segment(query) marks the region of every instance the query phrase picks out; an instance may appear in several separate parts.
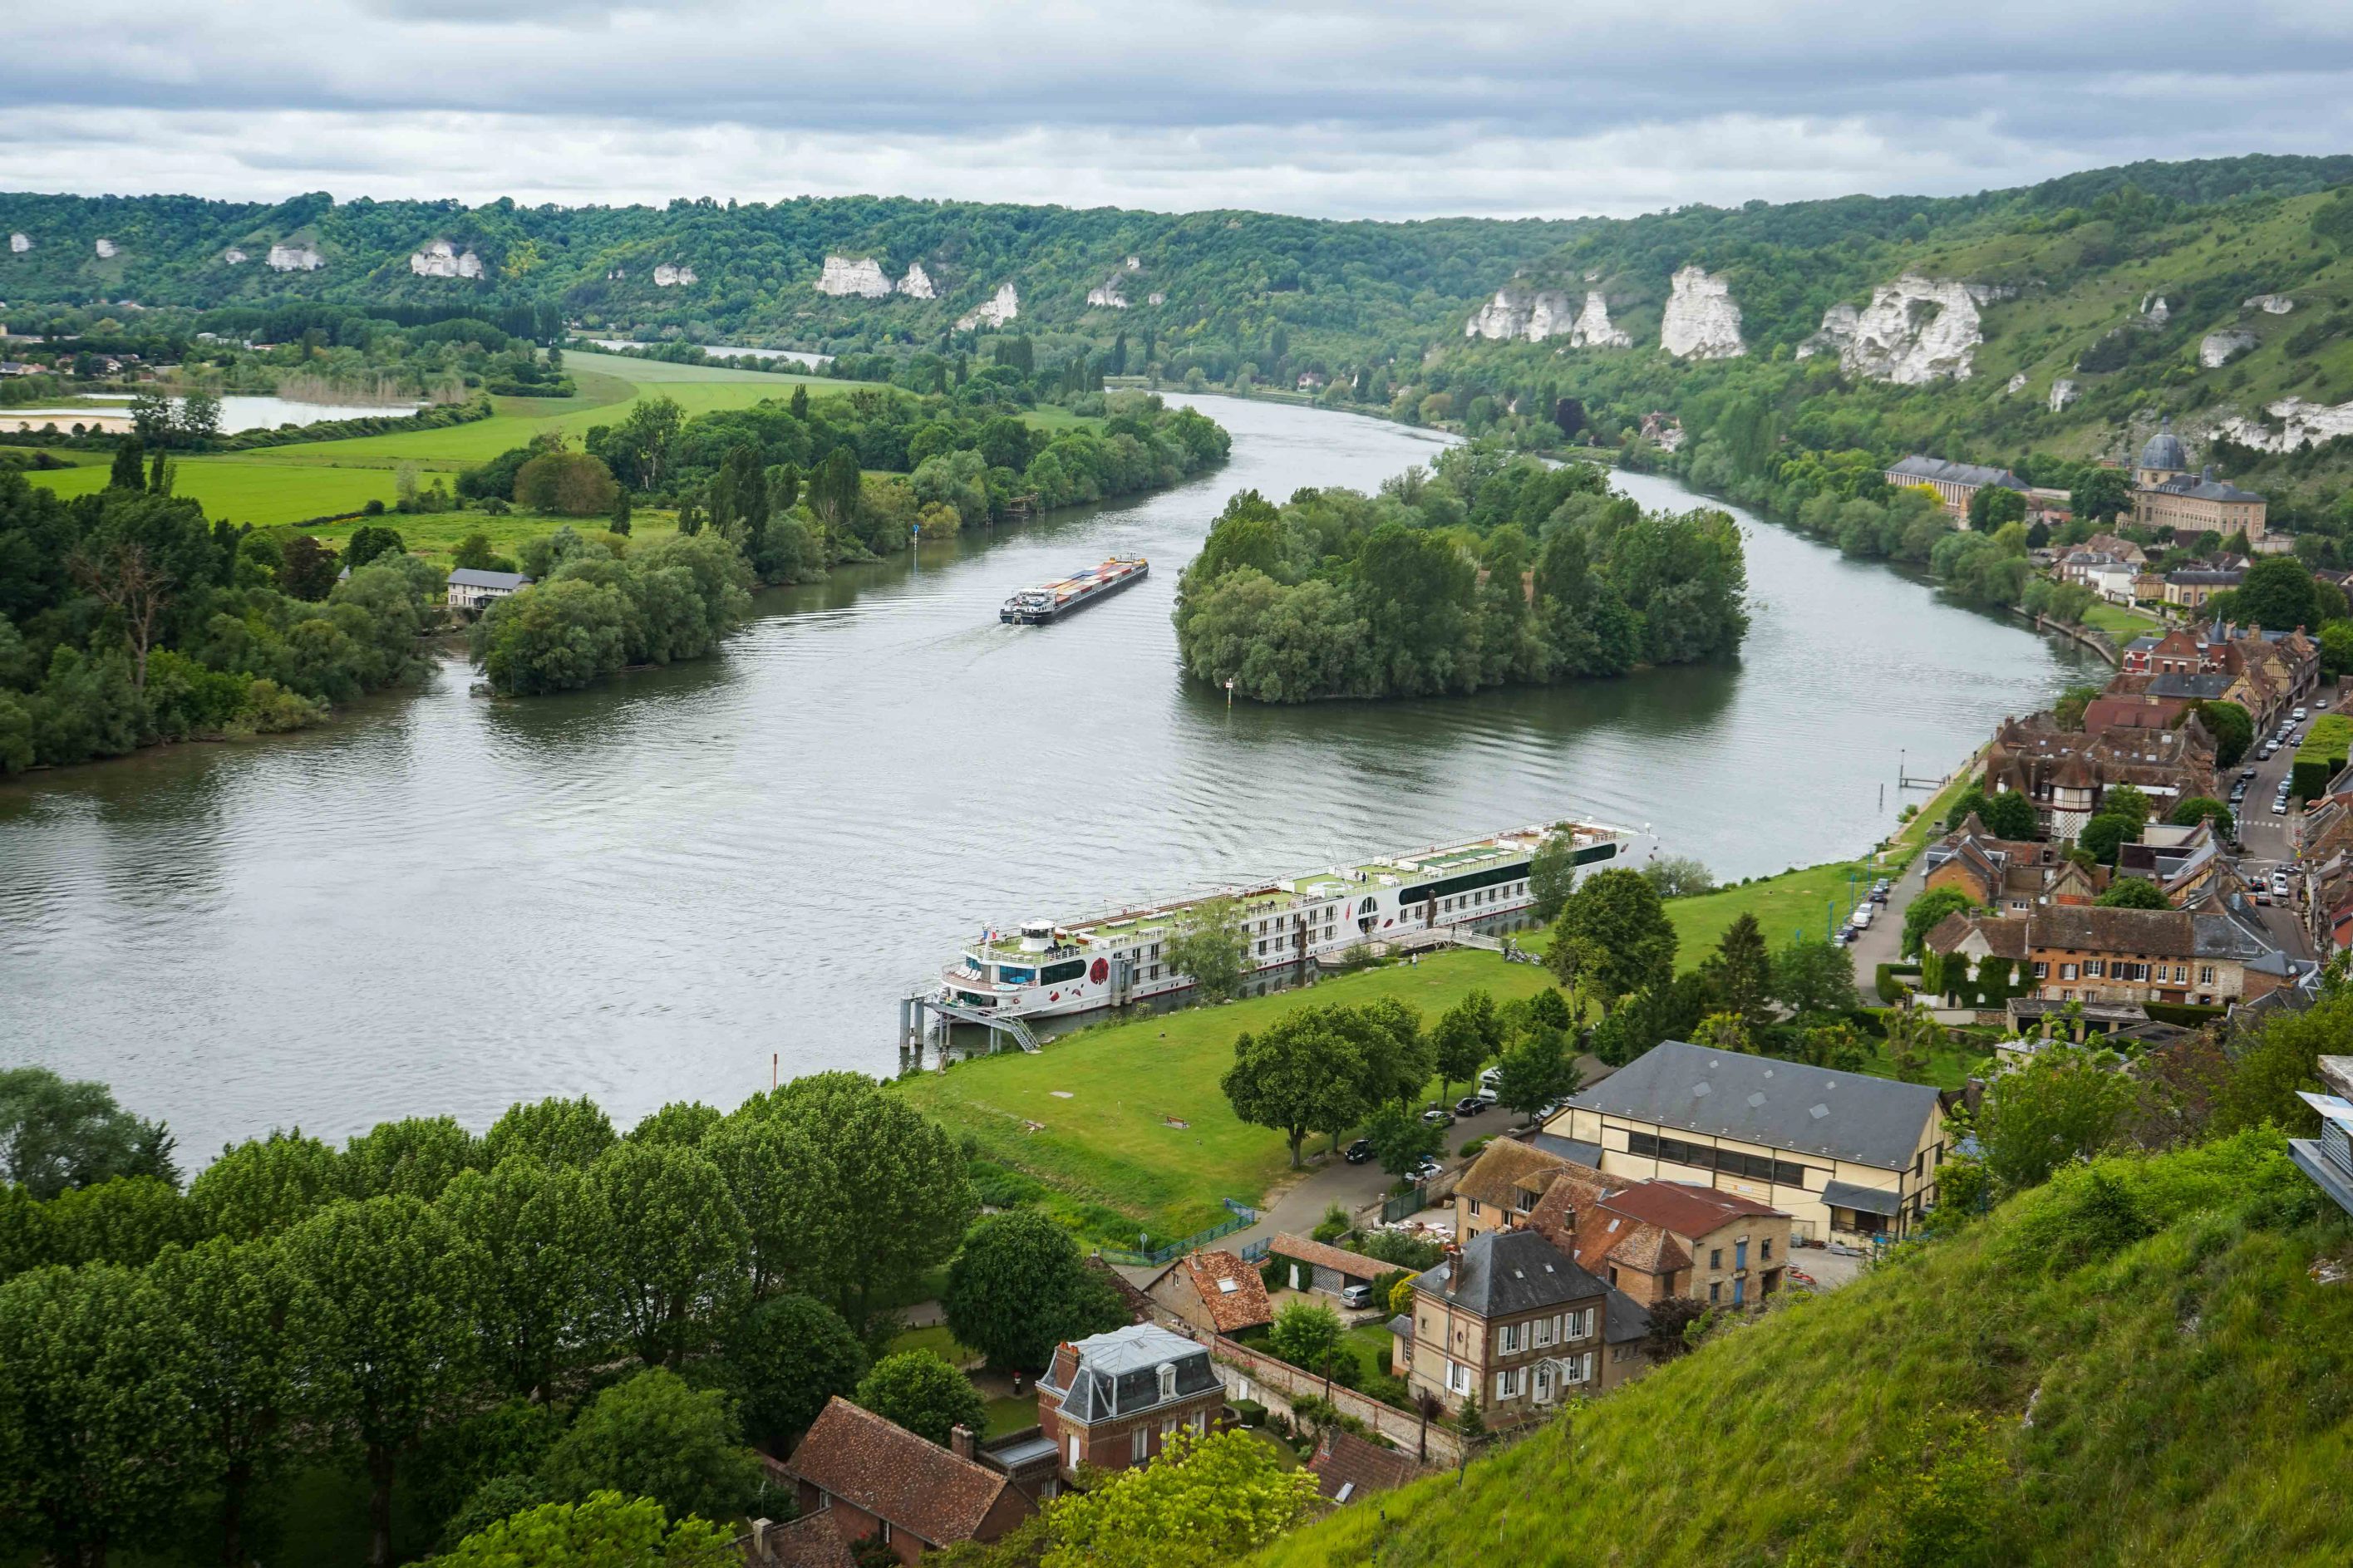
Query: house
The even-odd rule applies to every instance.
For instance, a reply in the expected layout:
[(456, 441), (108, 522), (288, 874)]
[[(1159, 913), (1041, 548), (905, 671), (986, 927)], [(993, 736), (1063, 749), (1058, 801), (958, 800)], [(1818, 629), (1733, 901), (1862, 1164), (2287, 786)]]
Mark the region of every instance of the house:
[(1145, 1296), (1190, 1326), (1219, 1335), (1230, 1335), (1272, 1322), (1272, 1310), (1258, 1268), (1228, 1250), (1197, 1251), (1175, 1260), (1145, 1286)]
[(2338, 1207), (2353, 1214), (2353, 1057), (2324, 1054), (2317, 1061), (2326, 1093), (2297, 1091), (2320, 1115), (2322, 1123), (2318, 1138), (2289, 1140), (2291, 1158)]
[(2025, 945), (2036, 994), (2047, 999), (2224, 1005), (2254, 999), (2293, 978), (2294, 969), (2250, 908), (2232, 908), (2228, 900), (2210, 900), (2195, 910), (2050, 908), (2024, 916)]
[(2160, 637), (2137, 637), (2123, 650), (2120, 668), (2126, 673), (2198, 673), (2205, 669), (2203, 643), (2189, 631), (2176, 628)]
[(1992, 484), (2027, 494), (2031, 488), (2008, 469), (1944, 460), (1913, 454), (1882, 472), (1885, 482), (1893, 489), (1926, 487), (1936, 493), (1948, 513), (1966, 523), (1970, 500), (1978, 490)]
[(2203, 608), (2215, 594), (2238, 588), (2244, 582), (2245, 571), (2190, 566), (2165, 574), (2163, 580), (2162, 598), (2166, 605), (2195, 610)]
[(1396, 1270), (1396, 1265), (1291, 1234), (1277, 1234), (1269, 1244), (1270, 1255), (1280, 1266), (1282, 1281), (1290, 1289), (1338, 1296), (1351, 1285), (1369, 1285)]
[(976, 1460), (972, 1433), (959, 1426), (952, 1448), (943, 1448), (837, 1395), (830, 1399), (784, 1467), (796, 1481), (803, 1515), (828, 1513), (841, 1540), (853, 1544), (873, 1539), (888, 1545), (902, 1563), (916, 1563), (925, 1552), (968, 1541), (993, 1542), (1033, 1511), (1031, 1500), (1004, 1474)]
[(1606, 1287), (1531, 1228), (1490, 1230), (1449, 1251), (1446, 1262), (1415, 1278), (1409, 1334), (1393, 1348), (1393, 1364), (1403, 1363), (1410, 1389), (1433, 1394), (1452, 1410), (1475, 1394), (1490, 1427), (1539, 1418), (1562, 1397), (1601, 1389)]
[(1608, 1289), (1605, 1305), (1605, 1347), (1601, 1382), (1604, 1393), (1641, 1374), (1650, 1364), (1646, 1348), (1651, 1321), (1649, 1310), (1615, 1288)]
[(853, 1568), (853, 1555), (837, 1528), (831, 1510), (807, 1514), (780, 1526), (766, 1520), (753, 1520), (749, 1537), (739, 1542), (747, 1568)]
[(1765, 1204), (1788, 1216), (1793, 1238), (1854, 1241), (1904, 1234), (1933, 1205), (1947, 1143), (1943, 1103), (1936, 1089), (1672, 1041), (1663, 1042), (1599, 1085), (1572, 1096), (1548, 1130), (1602, 1146), (1602, 1173), (1630, 1181), (1657, 1178), (1709, 1187)]
[(2138, 544), (2119, 535), (2107, 532), (2097, 532), (2083, 542), (2084, 548), (2099, 552), (2118, 562), (2137, 567), (2147, 564), (2147, 555)]
[(2022, 911), (2042, 902), (2071, 900), (2092, 902), (2105, 887), (2105, 872), (2089, 873), (2063, 857), (2058, 845), (2045, 842), (2004, 840), (1992, 836), (1974, 811), (1924, 858), (1931, 868), (1925, 875), (1924, 890), (1949, 888), (1961, 891), (1975, 903), (1993, 910)]
[(2193, 474), (2184, 443), (2171, 432), (2168, 416), (2160, 421), (2160, 429), (2143, 447), (2133, 471), (2133, 521), (2138, 527), (2229, 534), (2244, 532), (2251, 542), (2263, 540), (2268, 504), (2263, 495), (2236, 488), (2216, 479), (2211, 464)]
[(2144, 826), (2142, 841), (2119, 846), (2117, 873), (2154, 882), (2177, 909), (2211, 882), (2222, 868), (2221, 845), (2211, 821), (2202, 820), (2189, 827), (2154, 822)]
[(1504, 1228), (1524, 1222), (1560, 1173), (1573, 1165), (1585, 1163), (1527, 1142), (1507, 1137), (1492, 1141), (1459, 1179), (1453, 1196), (1457, 1241), (1466, 1242), (1485, 1231)]
[(1296, 391), (1308, 392), (1318, 390), (1326, 384), (1326, 378), (1321, 374), (1312, 371), (1301, 372), (1295, 381)]
[(1038, 1384), (1041, 1435), (1057, 1446), (1066, 1480), (1082, 1465), (1107, 1471), (1142, 1464), (1161, 1451), (1180, 1426), (1204, 1436), (1224, 1403), (1225, 1391), (1207, 1348), (1156, 1324), (1135, 1324), (1060, 1345)]
[(1336, 1508), (1375, 1492), (1394, 1489), (1418, 1478), (1420, 1468), (1412, 1455), (1388, 1448), (1335, 1426), (1325, 1427), (1305, 1466), (1316, 1477), (1319, 1496)]
[(511, 596), (532, 584), (533, 579), (526, 574), (459, 567), (450, 571), (448, 577), (447, 602), (450, 607), (480, 611), (496, 600)]
[(2168, 816), (2174, 805), (2196, 795), (2217, 795), (2214, 739), (2196, 717), (2167, 731), (2128, 727), (2068, 731), (2048, 711), (2003, 721), (1987, 749), (1981, 785), (1989, 795), (2005, 788), (2018, 791), (2034, 805), (2045, 837), (2074, 837), (2097, 811), (2107, 789), (2129, 784), (2150, 798), (2156, 816)]

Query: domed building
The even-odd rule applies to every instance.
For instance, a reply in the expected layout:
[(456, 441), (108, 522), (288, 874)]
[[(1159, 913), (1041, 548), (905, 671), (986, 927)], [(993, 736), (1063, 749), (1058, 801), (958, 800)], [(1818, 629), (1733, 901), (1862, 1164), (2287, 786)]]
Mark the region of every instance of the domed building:
[(2141, 527), (2212, 533), (2225, 537), (2243, 531), (2251, 544), (2259, 547), (2265, 535), (2267, 500), (2261, 493), (2245, 490), (2216, 478), (2212, 465), (2193, 472), (2184, 443), (2171, 431), (2169, 416), (2161, 420), (2159, 430), (2144, 444), (2134, 469), (2133, 523)]
[(2134, 478), (2136, 488), (2142, 488), (2186, 474), (2191, 469), (2183, 442), (2171, 432), (2169, 416), (2161, 416), (2159, 431), (2145, 443), (2135, 468)]

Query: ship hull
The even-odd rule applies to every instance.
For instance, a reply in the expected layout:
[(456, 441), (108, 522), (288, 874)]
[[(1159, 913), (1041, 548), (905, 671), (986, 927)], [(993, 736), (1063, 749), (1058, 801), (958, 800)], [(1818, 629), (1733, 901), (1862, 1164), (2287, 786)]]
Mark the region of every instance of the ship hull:
[(1148, 576), (1148, 564), (1140, 563), (1116, 576), (1098, 579), (1047, 604), (1034, 606), (1025, 605), (1018, 598), (1000, 608), (1000, 622), (1010, 625), (1046, 626), (1136, 584)]

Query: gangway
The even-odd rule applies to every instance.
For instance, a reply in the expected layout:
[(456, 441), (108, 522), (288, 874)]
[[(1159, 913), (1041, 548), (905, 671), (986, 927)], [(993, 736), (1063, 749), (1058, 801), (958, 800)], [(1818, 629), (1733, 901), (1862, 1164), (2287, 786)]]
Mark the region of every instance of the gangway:
[(1036, 1054), (1041, 1047), (1034, 1033), (1019, 1017), (1000, 1016), (992, 1011), (920, 994), (902, 999), (902, 1048), (918, 1048), (928, 1032), (924, 1015), (927, 1010), (951, 1021), (967, 1023), (1004, 1036), (1024, 1051)]

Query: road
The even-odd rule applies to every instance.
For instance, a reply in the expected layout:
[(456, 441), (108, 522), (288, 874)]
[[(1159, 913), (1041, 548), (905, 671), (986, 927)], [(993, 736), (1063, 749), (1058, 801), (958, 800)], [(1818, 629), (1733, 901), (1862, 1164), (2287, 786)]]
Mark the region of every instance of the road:
[(1917, 856), (1891, 889), (1887, 904), (1882, 906), (1872, 925), (1851, 946), (1858, 988), (1867, 1006), (1882, 1005), (1874, 988), (1877, 965), (1899, 962), (1905, 910), (1922, 890), (1926, 873), (1926, 853)]
[[(2257, 758), (2261, 739), (2233, 774), (2251, 767), (2255, 770), (2245, 795), (2234, 808), (2240, 839), (2246, 852), (2236, 862), (2239, 874), (2252, 890), (2262, 885), (2267, 889), (2273, 869), (2293, 861), (2301, 843), (2302, 807), (2292, 805), (2288, 812), (2275, 815), (2271, 808), (2280, 783), (2286, 778), (2293, 766), (2293, 747), (2283, 747), (2265, 762)], [(2310, 957), (2310, 941), (2296, 910), (2287, 905), (2258, 907), (2267, 930), (2291, 956)]]

